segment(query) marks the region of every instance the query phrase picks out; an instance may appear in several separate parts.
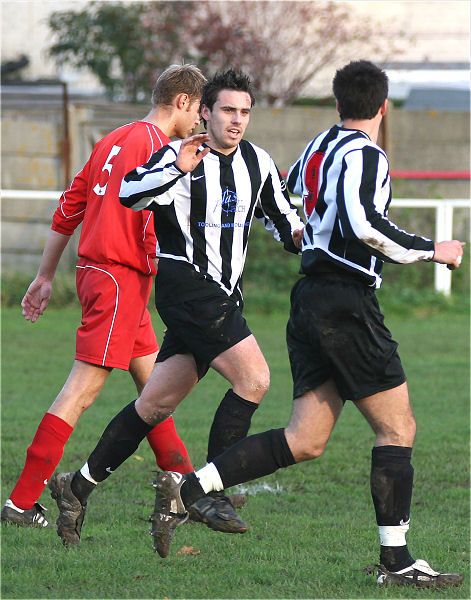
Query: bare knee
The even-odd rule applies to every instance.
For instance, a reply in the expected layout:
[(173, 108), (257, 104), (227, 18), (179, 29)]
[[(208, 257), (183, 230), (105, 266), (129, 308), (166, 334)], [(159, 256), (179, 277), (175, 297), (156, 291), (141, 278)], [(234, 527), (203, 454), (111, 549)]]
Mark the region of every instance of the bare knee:
[(161, 423), (171, 416), (173, 415), (173, 410), (169, 407), (154, 407), (150, 409), (148, 408), (139, 407), (136, 401), (136, 411), (141, 419), (150, 426), (154, 427)]
[(259, 394), (261, 399), (265, 395), (269, 388), (270, 384), (270, 374), (268, 366), (264, 369), (259, 371), (248, 381), (249, 387), (254, 393)]
[(211, 363), (211, 367), (221, 374), (232, 384), (234, 392), (245, 399), (257, 403), (259, 403), (269, 388), (270, 382), (270, 374), (268, 366), (264, 357), (253, 335), (250, 335), (232, 347), (218, 355)]
[(416, 433), (416, 423), (415, 419), (412, 415), (411, 417), (401, 422), (393, 423), (385, 423), (375, 432), (376, 436), (376, 446), (389, 445), (412, 447), (413, 445)]
[(112, 370), (112, 368), (98, 366), (93, 364), (84, 362), (79, 360), (75, 360), (69, 376), (62, 389), (59, 393), (48, 411), (64, 420), (74, 427), (83, 412), (91, 406), (99, 394), (107, 378)]
[(164, 398), (158, 398), (150, 399), (144, 394), (138, 397), (135, 403), (135, 409), (140, 418), (150, 426), (155, 426), (162, 422), (172, 415), (176, 407), (175, 403), (168, 401)]
[(270, 385), (270, 373), (267, 365), (267, 368), (250, 373), (245, 376), (241, 376), (233, 385), (234, 392), (243, 398), (253, 402), (259, 403), (262, 399), (268, 390)]
[(293, 454), (293, 456), (297, 462), (301, 462), (318, 458), (322, 455), (325, 449), (325, 444), (324, 446), (314, 444), (308, 445), (302, 447), (297, 450), (296, 454)]
[(410, 441), (410, 446), (412, 446), (414, 442), (417, 428), (416, 422), (414, 417), (412, 417), (408, 425), (408, 430), (407, 428), (406, 433), (407, 441)]
[(138, 414), (149, 425), (155, 426), (172, 415), (178, 405), (197, 383), (198, 379), (194, 358), (190, 355), (175, 355), (162, 362), (156, 363), (147, 382), (135, 403), (135, 407)]
[(260, 402), (270, 387), (270, 370), (263, 356), (252, 364), (248, 364), (245, 370), (238, 379), (237, 386), (245, 391), (239, 395), (255, 402)]
[(179, 394), (173, 393), (169, 390), (161, 390), (155, 389), (149, 386), (145, 386), (143, 391), (137, 399), (135, 403), (135, 409), (141, 419), (149, 425), (155, 426), (162, 422), (172, 415), (182, 398)]
[(93, 404), (100, 390), (84, 390), (80, 392), (76, 390), (69, 390), (65, 385), (48, 410), (52, 414), (56, 415), (65, 421), (74, 428), (83, 413)]
[(381, 392), (358, 401), (355, 404), (371, 426), (376, 436), (376, 446), (389, 445), (412, 447), (416, 432), (416, 424), (409, 398), (407, 383), (403, 383), (397, 387)]
[(327, 445), (327, 441), (323, 442), (318, 440), (303, 438), (303, 436), (288, 427), (285, 431), (287, 441), (296, 463), (315, 459), (320, 457), (323, 453)]

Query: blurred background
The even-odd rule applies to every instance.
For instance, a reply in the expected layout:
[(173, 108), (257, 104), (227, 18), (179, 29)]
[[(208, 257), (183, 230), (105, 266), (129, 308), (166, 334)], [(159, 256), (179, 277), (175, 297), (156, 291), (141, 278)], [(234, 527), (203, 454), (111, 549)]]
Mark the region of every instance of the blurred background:
[[(390, 109), (382, 127), (379, 143), (389, 155), (394, 197), (404, 200), (390, 215), (401, 228), (434, 238), (450, 233), (462, 240), (469, 240), (470, 90), (470, 3), (466, 1), (244, 1), (113, 2), (5, 0), (1, 1), (1, 75), (2, 279), (9, 278), (2, 286), (2, 299), (7, 302), (13, 279), (20, 274), (30, 277), (35, 273), (59, 195), (87, 160), (95, 142), (116, 126), (141, 118), (148, 112), (152, 84), (165, 67), (174, 62), (196, 62), (208, 75), (232, 65), (250, 74), (257, 93), (257, 101), (246, 137), (269, 151), (284, 174), (314, 135), (338, 121), (330, 87), (335, 70), (353, 59), (368, 59), (385, 69), (390, 79)], [(431, 266), (418, 265), (410, 285), (423, 287), (451, 295), (451, 274), (442, 272), (441, 284)], [(273, 243), (255, 233), (252, 244), (258, 258), (247, 263), (247, 281), (268, 274), (265, 262), (259, 260)], [(269, 271), (267, 285), (276, 287), (278, 281), (297, 277), (297, 267), (281, 260), (280, 272)], [(70, 243), (60, 268), (65, 274), (74, 272), (77, 246)], [(468, 290), (469, 278), (466, 267), (453, 280), (453, 289)], [(403, 284), (401, 267), (394, 276)], [(418, 207), (406, 199), (424, 200)]]

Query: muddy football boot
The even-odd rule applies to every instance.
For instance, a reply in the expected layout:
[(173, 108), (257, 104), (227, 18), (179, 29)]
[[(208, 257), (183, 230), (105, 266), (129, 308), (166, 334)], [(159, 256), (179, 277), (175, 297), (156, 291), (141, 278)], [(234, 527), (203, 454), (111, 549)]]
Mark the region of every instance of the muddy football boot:
[(1, 522), (14, 524), (18, 526), (33, 527), (54, 527), (54, 524), (48, 522), (43, 513), (48, 510), (43, 506), (36, 502), (32, 508), (28, 509), (21, 509), (15, 506), (12, 501), (8, 499), (2, 509), (1, 514)]
[(425, 560), (418, 559), (410, 566), (396, 572), (388, 571), (383, 565), (379, 565), (377, 575), (377, 583), (380, 585), (409, 585), (417, 587), (434, 587), (438, 588), (454, 586), (461, 584), (463, 580), (463, 574), (440, 572), (434, 571)]
[(190, 518), (195, 521), (199, 521), (204, 523), (213, 530), (228, 533), (245, 533), (248, 528), (247, 524), (239, 518), (229, 497), (224, 494), (224, 491), (214, 491), (196, 501), (189, 509)]
[(56, 502), (59, 509), (59, 516), (57, 520), (58, 534), (61, 538), (64, 545), (69, 546), (80, 544), (81, 530), (86, 510), (86, 504), (82, 505), (71, 489), (71, 483), (74, 472), (54, 474), (48, 485), (52, 497)]
[(163, 558), (167, 557), (176, 527), (184, 523), (188, 518), (188, 514), (180, 494), (181, 487), (185, 481), (185, 476), (179, 473), (173, 472), (159, 472), (156, 479), (152, 484), (156, 491), (156, 497), (154, 511), (150, 518), (152, 525), (151, 535), (154, 539), (153, 549)]

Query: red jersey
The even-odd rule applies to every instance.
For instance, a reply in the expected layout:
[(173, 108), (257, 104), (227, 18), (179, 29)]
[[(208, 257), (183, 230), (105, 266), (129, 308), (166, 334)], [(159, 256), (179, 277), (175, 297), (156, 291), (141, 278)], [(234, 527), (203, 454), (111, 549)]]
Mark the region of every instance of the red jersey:
[(145, 210), (136, 212), (120, 205), (119, 196), (121, 181), (126, 174), (138, 166), (146, 163), (155, 152), (171, 141), (157, 126), (147, 122), (139, 121), (121, 127), (111, 132), (96, 144), (88, 161), (82, 170), (77, 174), (68, 190), (63, 193), (59, 205), (53, 216), (52, 229), (62, 234), (69, 235), (73, 234), (78, 225), (83, 222), (78, 251), (79, 256), (98, 264), (121, 264), (137, 270), (147, 275), (155, 275), (155, 269), (152, 259), (156, 254), (156, 241), (152, 211)]

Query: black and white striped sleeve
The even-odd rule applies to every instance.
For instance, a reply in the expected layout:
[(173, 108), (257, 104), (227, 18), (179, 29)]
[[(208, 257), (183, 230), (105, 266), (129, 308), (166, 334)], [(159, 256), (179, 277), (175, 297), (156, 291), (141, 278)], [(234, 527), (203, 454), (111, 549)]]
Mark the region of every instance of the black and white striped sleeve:
[(287, 175), (286, 181), (289, 192), (295, 195), (299, 196), (303, 196), (303, 183), (302, 176), (305, 163), (308, 155), (315, 140), (313, 140), (306, 148), (298, 159), (290, 168)]
[(258, 207), (260, 211), (256, 211), (256, 217), (260, 219), (264, 224), (265, 228), (272, 233), (277, 241), (282, 241), (286, 250), (295, 253), (299, 251), (294, 244), (292, 238), (293, 231), (304, 228), (304, 223), (300, 218), (297, 210), (295, 206), (291, 204), (290, 198), (286, 188), (286, 184), (271, 157), (270, 162), (269, 173), (262, 186), (260, 194)]
[(288, 172), (286, 181), (288, 189), (291, 193), (302, 197), (303, 190), (302, 189), (302, 180), (301, 176), (303, 160), (304, 153), (290, 168)]
[(157, 151), (147, 163), (134, 169), (125, 176), (122, 181), (119, 195), (121, 204), (136, 211), (148, 208), (150, 204), (155, 203), (168, 206), (173, 201), (172, 188), (177, 181), (186, 174), (175, 166), (175, 162), (179, 147), (171, 143)]
[(400, 229), (387, 218), (387, 210), (391, 197), (391, 192), (387, 158), (379, 149), (371, 146), (366, 146), (361, 149), (352, 150), (344, 156), (337, 191), (338, 212), (343, 235), (347, 239), (358, 239), (369, 247), (374, 254), (389, 262), (404, 263), (412, 263), (433, 258), (434, 244), (432, 240), (409, 233)]

